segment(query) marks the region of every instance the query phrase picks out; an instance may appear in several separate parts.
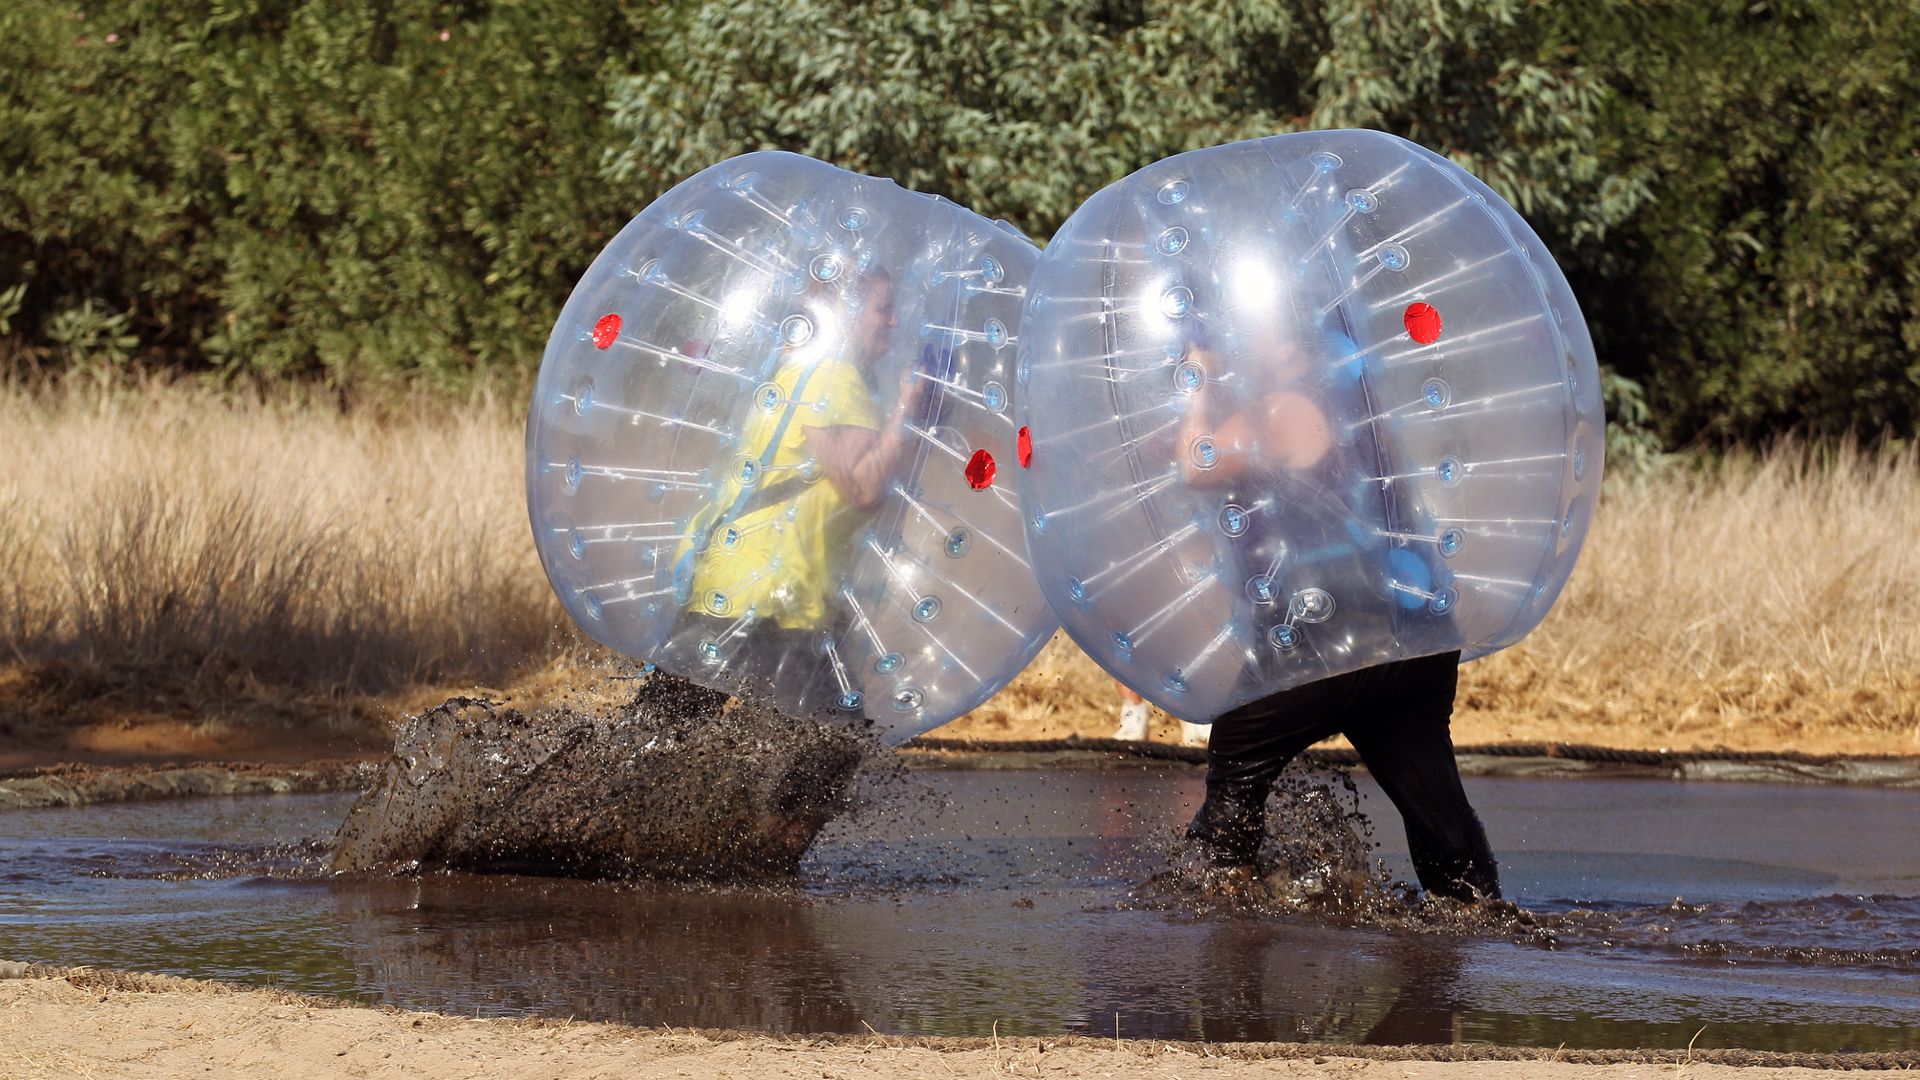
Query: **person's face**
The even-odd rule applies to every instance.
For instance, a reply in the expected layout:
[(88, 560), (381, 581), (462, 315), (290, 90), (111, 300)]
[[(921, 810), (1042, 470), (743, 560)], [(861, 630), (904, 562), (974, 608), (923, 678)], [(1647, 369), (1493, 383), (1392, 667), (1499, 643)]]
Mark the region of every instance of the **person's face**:
[(875, 280), (869, 288), (854, 322), (853, 342), (860, 362), (863, 366), (872, 364), (884, 354), (894, 331), (899, 325), (896, 308), (894, 285), (887, 280)]

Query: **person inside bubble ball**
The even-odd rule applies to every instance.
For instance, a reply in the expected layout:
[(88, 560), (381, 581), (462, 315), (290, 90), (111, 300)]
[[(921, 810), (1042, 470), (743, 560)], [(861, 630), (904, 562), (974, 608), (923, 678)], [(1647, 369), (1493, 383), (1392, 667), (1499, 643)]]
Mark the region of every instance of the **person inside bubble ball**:
[[(1464, 901), (1500, 898), (1497, 866), (1481, 823), (1464, 792), (1449, 733), (1460, 655), (1455, 651), (1377, 664), (1292, 687), (1232, 709), (1212, 721), (1204, 799), (1187, 832), (1228, 889), (1253, 881), (1266, 826), (1266, 804), (1276, 779), (1295, 756), (1317, 741), (1344, 734), (1403, 818), (1411, 856), (1422, 889)], [(1219, 490), (1257, 506), (1256, 496), (1293, 486), (1324, 491), (1338, 465), (1335, 422), (1314, 396), (1339, 393), (1341, 356), (1328, 355), (1318, 372), (1299, 335), (1286, 332), (1281, 318), (1248, 320), (1243, 306), (1240, 320), (1266, 332), (1244, 337), (1235, 370), (1259, 373), (1260, 389), (1237, 387), (1203, 333), (1191, 335), (1181, 361), (1195, 364), (1200, 374), (1180, 426), (1182, 448), (1207, 438), (1213, 449), (1203, 466), (1192, 454), (1183, 455), (1182, 479), (1189, 486)]]
[(783, 697), (820, 700), (833, 676), (820, 654), (821, 634), (842, 637), (841, 560), (888, 491), (913, 450), (908, 422), (921, 408), (928, 384), (911, 365), (901, 379), (891, 412), (883, 417), (873, 386), (899, 324), (894, 283), (884, 270), (870, 268), (829, 283), (813, 281), (801, 305), (815, 330), (807, 340), (783, 348), (778, 368), (756, 392), (756, 405), (744, 429), (734, 469), (693, 523), (694, 538), (680, 557), (692, 570), (687, 602), (701, 649), (719, 653), (741, 647), (735, 639), (779, 655), (771, 687)]

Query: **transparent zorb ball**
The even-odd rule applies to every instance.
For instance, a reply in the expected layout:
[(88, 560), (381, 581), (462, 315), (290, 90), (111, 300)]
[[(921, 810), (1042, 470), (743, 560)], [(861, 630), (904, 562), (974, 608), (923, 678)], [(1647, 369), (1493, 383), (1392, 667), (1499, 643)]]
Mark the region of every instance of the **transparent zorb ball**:
[(632, 220), (596, 259), (564, 307), (543, 357), (529, 419), (527, 478), (530, 517), (543, 565), (568, 612), (597, 641), (718, 690), (758, 692), (786, 712), (868, 718), (895, 742), (969, 711), (1013, 678), (1057, 625), (1027, 566), (1017, 499), (1006, 474), (1017, 454), (1009, 401), (1018, 322), (1037, 249), (1023, 234), (951, 203), (790, 153), (760, 152), (716, 164), (676, 186)]
[(1032, 462), (1019, 478), (1029, 546), (1040, 586), (1074, 639), (1104, 667), (1172, 714), (1199, 722), (1283, 688), (1387, 661), (1460, 649), (1469, 658), (1512, 644), (1541, 620), (1568, 578), (1595, 508), (1602, 468), (1602, 407), (1594, 352), (1577, 304), (1550, 254), (1516, 212), (1472, 175), (1424, 148), (1380, 132), (1347, 130), (1292, 134), (1184, 153), (1147, 167), (1097, 193), (1068, 220), (1041, 257), (1024, 320), (1016, 379), (1015, 421), (1030, 428)]

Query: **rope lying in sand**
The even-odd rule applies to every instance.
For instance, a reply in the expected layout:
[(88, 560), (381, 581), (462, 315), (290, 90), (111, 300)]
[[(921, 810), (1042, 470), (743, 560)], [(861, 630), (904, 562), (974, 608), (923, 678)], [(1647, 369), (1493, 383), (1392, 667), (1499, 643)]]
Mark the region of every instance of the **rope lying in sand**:
[[(1580, 744), (1544, 742), (1456, 746), (1455, 755), (1513, 758), (1543, 758), (1569, 761), (1662, 767), (1710, 762), (1772, 764), (1821, 767), (1853, 762), (1913, 765), (1915, 758), (1886, 755), (1816, 755), (1785, 751), (1741, 751), (1727, 750), (1681, 751), (1621, 749)], [(903, 744), (906, 749), (954, 752), (994, 753), (1083, 751), (1109, 753), (1141, 758), (1198, 763), (1206, 762), (1206, 749), (1166, 743), (1072, 736), (1052, 739), (1006, 740), (963, 739), (920, 736)], [(1357, 753), (1349, 749), (1310, 749), (1300, 756), (1304, 763), (1348, 766), (1361, 763)]]
[[(1128, 1039), (1124, 1045), (1138, 1047), (1155, 1045), (1204, 1051), (1207, 1056), (1235, 1060), (1324, 1060), (1336, 1058), (1405, 1062), (1410, 1061), (1463, 1062), (1479, 1061), (1554, 1062), (1593, 1065), (1712, 1065), (1734, 1067), (1866, 1071), (1920, 1070), (1920, 1051), (1799, 1052), (1734, 1049), (1562, 1049), (1474, 1044), (1440, 1045), (1368, 1045), (1321, 1043), (1198, 1043)], [(857, 1035), (780, 1036), (783, 1042), (960, 1050), (995, 1048), (1009, 1052), (1072, 1047), (1113, 1048), (1112, 1039), (1090, 1036), (1000, 1038), (996, 1041), (974, 1037), (912, 1037)], [(760, 1033), (702, 1030), (693, 1033), (716, 1041), (763, 1037)]]
[[(1703, 1049), (1563, 1049), (1478, 1044), (1381, 1046), (1325, 1043), (1204, 1043), (1158, 1039), (1127, 1039), (1120, 1045), (1133, 1052), (1151, 1054), (1164, 1047), (1231, 1060), (1363, 1059), (1380, 1061), (1546, 1061), (1596, 1065), (1701, 1065), (1867, 1071), (1920, 1069), (1920, 1050), (1827, 1052), (1772, 1051), (1725, 1048)], [(667, 1032), (716, 1042), (763, 1041), (786, 1046), (857, 1046), (865, 1048), (917, 1048), (936, 1051), (996, 1050), (1011, 1053), (1069, 1048), (1108, 1049), (1117, 1046), (1111, 1038), (1081, 1035), (1053, 1037), (901, 1036), (867, 1033), (775, 1035), (744, 1029), (670, 1028)], [(142, 973), (33, 964), (11, 973), (12, 978), (62, 979), (79, 988), (109, 993), (183, 993), (256, 996), (272, 1002), (322, 1009), (348, 1009), (360, 1006), (353, 1000)], [(527, 1018), (489, 1020), (484, 1023), (533, 1029), (573, 1022)], [(657, 1028), (635, 1028), (636, 1035), (659, 1032)]]

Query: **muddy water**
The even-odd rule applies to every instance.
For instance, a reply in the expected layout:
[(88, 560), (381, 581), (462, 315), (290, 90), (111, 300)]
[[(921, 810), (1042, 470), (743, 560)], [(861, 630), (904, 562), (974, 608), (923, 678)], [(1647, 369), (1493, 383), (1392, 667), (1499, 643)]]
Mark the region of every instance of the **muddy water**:
[[(299, 839), (330, 836), (351, 800), (338, 796), (294, 796), (0, 814), (0, 958), (169, 971), (481, 1015), (543, 1015), (772, 1030), (955, 1034), (1087, 1032), (1168, 1038), (1497, 1043), (1609, 1047), (1717, 1046), (1818, 1050), (1920, 1047), (1920, 792), (1634, 781), (1468, 780), (1523, 916), (1469, 924), (1416, 914), (1389, 927), (1171, 899), (1142, 885), (1167, 868), (1167, 838), (1198, 801), (1197, 771), (922, 773), (908, 794), (827, 829), (791, 888), (716, 889), (448, 874), (409, 878), (327, 877), (322, 847)], [(1380, 855), (1392, 874), (1408, 875), (1396, 815), (1362, 778), (1362, 808), (1379, 816)]]

